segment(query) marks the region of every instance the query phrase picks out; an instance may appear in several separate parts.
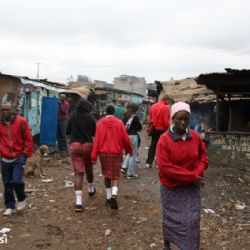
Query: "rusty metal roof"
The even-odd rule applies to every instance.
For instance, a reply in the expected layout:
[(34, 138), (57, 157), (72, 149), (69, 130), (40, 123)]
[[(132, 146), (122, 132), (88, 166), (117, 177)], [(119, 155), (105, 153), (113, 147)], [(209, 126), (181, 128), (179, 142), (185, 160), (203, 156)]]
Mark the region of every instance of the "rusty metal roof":
[(161, 82), (163, 86), (163, 90), (161, 94), (162, 95), (166, 94), (172, 99), (176, 102), (177, 101), (182, 101), (190, 103), (196, 103), (194, 102), (200, 103), (215, 102), (216, 98), (215, 93), (211, 90), (209, 90), (206, 86), (200, 85), (197, 84), (194, 77), (190, 77), (192, 78), (181, 79), (183, 80), (177, 80), (165, 81)]

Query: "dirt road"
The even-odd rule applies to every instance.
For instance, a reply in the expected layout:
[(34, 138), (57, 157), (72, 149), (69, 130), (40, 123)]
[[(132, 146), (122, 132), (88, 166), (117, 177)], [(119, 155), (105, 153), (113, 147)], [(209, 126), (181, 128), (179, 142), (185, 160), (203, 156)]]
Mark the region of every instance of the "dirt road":
[[(140, 151), (138, 169), (139, 179), (127, 180), (122, 176), (118, 195), (119, 211), (113, 211), (105, 206), (105, 192), (99, 166), (95, 166), (95, 178), (97, 190), (96, 196), (89, 198), (87, 194), (87, 185), (84, 190), (84, 200), (85, 210), (81, 213), (74, 213), (74, 192), (73, 187), (65, 187), (66, 180), (69, 185), (73, 178), (69, 158), (56, 155), (51, 156), (45, 167), (45, 171), (52, 182), (44, 183), (40, 177), (26, 178), (26, 189), (28, 193), (28, 207), (24, 212), (16, 214), (10, 217), (0, 217), (0, 229), (10, 227), (11, 231), (6, 235), (7, 243), (1, 243), (0, 237), (0, 249), (13, 249), (17, 250), (28, 249), (82, 249), (105, 250), (110, 246), (112, 250), (134, 250), (161, 249), (163, 244), (161, 222), (161, 205), (159, 193), (159, 184), (156, 168), (145, 169), (145, 160), (149, 143), (149, 138), (143, 135), (142, 145)], [(228, 249), (237, 250), (250, 249), (249, 192), (249, 181), (246, 177), (248, 173), (238, 170), (209, 167), (207, 174), (207, 182), (203, 190), (201, 231), (201, 249), (207, 250)], [(3, 190), (1, 184), (0, 191), (1, 198), (0, 207), (3, 212)]]

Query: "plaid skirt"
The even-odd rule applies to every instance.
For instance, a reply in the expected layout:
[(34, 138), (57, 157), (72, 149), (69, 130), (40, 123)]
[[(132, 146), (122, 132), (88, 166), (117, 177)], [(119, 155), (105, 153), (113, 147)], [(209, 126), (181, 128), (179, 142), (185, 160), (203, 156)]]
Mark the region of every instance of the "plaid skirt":
[(106, 178), (113, 180), (119, 180), (120, 176), (120, 172), (121, 168), (122, 158), (120, 155), (116, 154), (100, 153), (99, 157), (100, 159), (102, 171), (102, 175)]
[(167, 188), (161, 185), (161, 196), (163, 208), (163, 233), (164, 239), (177, 245), (180, 249), (185, 250), (199, 250), (200, 240), (200, 219), (201, 207), (200, 188), (194, 185), (188, 185), (179, 187), (171, 188)]
[(72, 164), (74, 172), (77, 173), (83, 173), (88, 172), (92, 170), (92, 163), (90, 155), (91, 155), (92, 145), (91, 143), (86, 143), (82, 144), (79, 142), (71, 142), (69, 146), (69, 150)]

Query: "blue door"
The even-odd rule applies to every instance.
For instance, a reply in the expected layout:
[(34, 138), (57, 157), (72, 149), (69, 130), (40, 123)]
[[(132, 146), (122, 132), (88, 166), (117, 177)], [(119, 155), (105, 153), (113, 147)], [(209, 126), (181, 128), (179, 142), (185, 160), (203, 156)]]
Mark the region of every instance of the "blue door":
[(46, 96), (42, 97), (42, 104), (40, 132), (40, 145), (45, 144), (49, 145), (53, 148), (56, 149), (57, 131), (58, 110), (58, 98), (54, 97), (44, 97)]

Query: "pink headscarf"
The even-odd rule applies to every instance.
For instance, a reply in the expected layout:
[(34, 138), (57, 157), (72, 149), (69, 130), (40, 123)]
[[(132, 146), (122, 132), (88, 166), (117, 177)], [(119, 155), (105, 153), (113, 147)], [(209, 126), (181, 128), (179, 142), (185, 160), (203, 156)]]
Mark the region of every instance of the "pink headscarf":
[(174, 103), (171, 107), (171, 118), (173, 118), (173, 117), (177, 112), (182, 111), (187, 111), (190, 115), (191, 113), (190, 108), (189, 104), (188, 104), (184, 102), (176, 102), (178, 103)]

